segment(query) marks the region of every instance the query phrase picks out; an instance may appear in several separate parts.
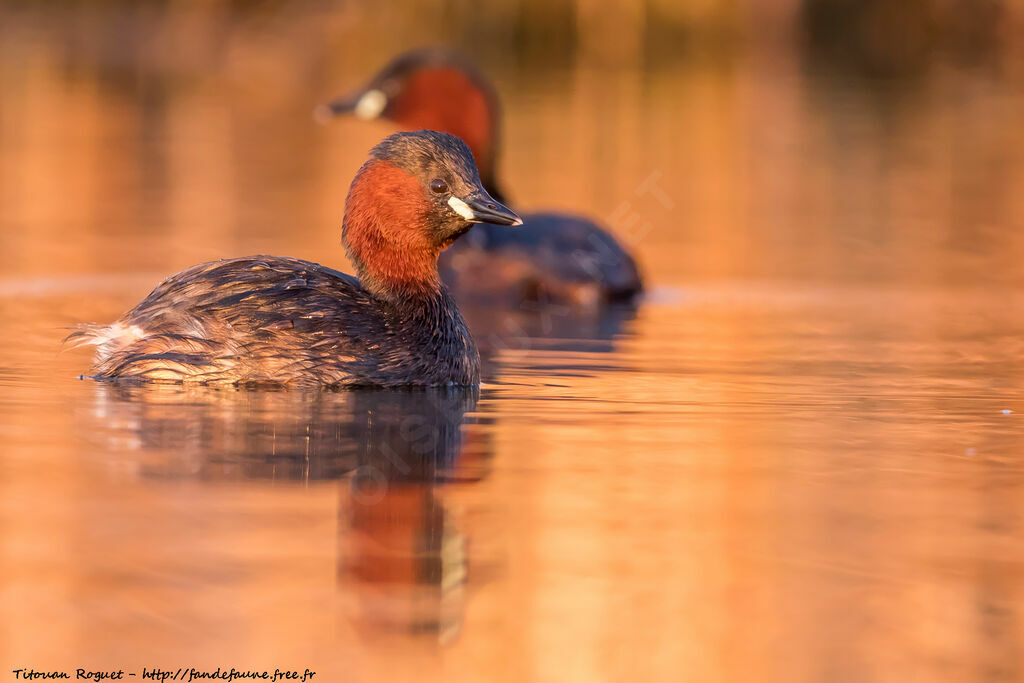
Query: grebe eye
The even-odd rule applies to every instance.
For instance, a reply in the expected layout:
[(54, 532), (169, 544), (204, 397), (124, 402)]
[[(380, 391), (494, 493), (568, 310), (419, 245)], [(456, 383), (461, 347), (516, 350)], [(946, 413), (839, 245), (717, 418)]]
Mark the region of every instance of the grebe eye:
[(435, 193), (439, 194), (444, 193), (448, 191), (448, 187), (447, 183), (443, 180), (439, 178), (436, 178), (431, 181), (430, 186), (431, 190)]

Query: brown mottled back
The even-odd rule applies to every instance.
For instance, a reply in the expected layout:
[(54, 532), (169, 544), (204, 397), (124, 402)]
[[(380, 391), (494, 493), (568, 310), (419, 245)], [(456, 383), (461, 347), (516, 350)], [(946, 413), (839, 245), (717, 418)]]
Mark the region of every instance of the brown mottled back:
[[(140, 339), (127, 334), (123, 342), (101, 350), (90, 373), (99, 378), (134, 377), (147, 380), (196, 381), (207, 383), (263, 383), (349, 386), (366, 385), (396, 386), (411, 384), (475, 384), (478, 380), (477, 360), (471, 337), (454, 305), (445, 306), (447, 295), (439, 292), (419, 313), (410, 306), (382, 305), (363, 290), (356, 279), (320, 265), (289, 258), (256, 256), (197, 265), (168, 279), (118, 321), (121, 326), (141, 330)], [(449, 358), (454, 348), (468, 345), (472, 353)], [(418, 324), (432, 322), (430, 335), (424, 335)], [(442, 343), (424, 345), (435, 332)]]

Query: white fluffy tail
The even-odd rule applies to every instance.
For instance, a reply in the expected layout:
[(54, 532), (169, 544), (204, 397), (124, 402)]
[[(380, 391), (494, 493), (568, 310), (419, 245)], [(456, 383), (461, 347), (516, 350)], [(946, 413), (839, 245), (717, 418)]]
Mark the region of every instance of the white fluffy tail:
[(138, 325), (126, 325), (120, 322), (109, 325), (95, 324), (84, 324), (76, 326), (75, 330), (64, 339), (64, 343), (73, 348), (89, 345), (97, 346), (96, 357), (96, 363), (101, 363), (113, 353), (143, 338), (146, 334)]

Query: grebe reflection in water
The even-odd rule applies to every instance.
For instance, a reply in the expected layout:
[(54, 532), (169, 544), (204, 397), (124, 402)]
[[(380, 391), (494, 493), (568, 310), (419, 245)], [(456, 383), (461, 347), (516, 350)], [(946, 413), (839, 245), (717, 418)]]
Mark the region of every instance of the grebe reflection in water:
[[(186, 385), (130, 385), (97, 382), (92, 407), (80, 412), (81, 431), (97, 440), (106, 465), (153, 480), (191, 480), (203, 487), (203, 496), (214, 495), (222, 482), (273, 480), (277, 485), (338, 481), (336, 576), (343, 609), (357, 628), (391, 632), (413, 632), (441, 640), (453, 638), (461, 625), (469, 566), (494, 563), (486, 558), (470, 558), (467, 530), (447, 503), (451, 486), (473, 486), (488, 475), (492, 455), (487, 426), (466, 415), (476, 408), (479, 391), (468, 387), (414, 391), (222, 391)], [(114, 452), (123, 460), (109, 461)]]

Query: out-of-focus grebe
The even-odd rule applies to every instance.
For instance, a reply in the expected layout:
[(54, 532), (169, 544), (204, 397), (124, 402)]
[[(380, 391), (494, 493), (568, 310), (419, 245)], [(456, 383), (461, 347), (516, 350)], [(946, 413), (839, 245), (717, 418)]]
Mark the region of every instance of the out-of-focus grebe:
[(430, 131), (393, 134), (375, 146), (350, 186), (345, 210), (342, 239), (359, 279), (313, 263), (286, 257), (254, 256), (201, 264), (170, 277), (112, 326), (88, 325), (70, 335), (69, 340), (98, 346), (91, 375), (98, 379), (128, 378), (209, 383), (356, 386), (473, 385), (479, 382), (479, 354), (460, 313), (438, 276), (437, 255), (479, 221), (511, 226), (522, 224), (518, 216), (488, 195), (481, 182), (469, 148), (456, 136)]
[[(525, 301), (564, 304), (585, 304), (629, 300), (642, 290), (641, 276), (633, 258), (607, 230), (586, 217), (558, 212), (525, 214), (523, 227), (511, 232), (484, 226), (440, 256), (440, 275), (460, 301), (483, 300), (514, 305)], [(406, 130), (427, 128), (445, 131), (463, 138), (472, 150), (486, 190), (500, 201), (505, 201), (495, 178), (500, 136), (500, 104), (492, 86), (469, 62), (448, 50), (433, 48), (403, 53), (386, 66), (363, 87), (316, 109), (319, 119), (351, 113), (362, 119), (385, 118)]]

